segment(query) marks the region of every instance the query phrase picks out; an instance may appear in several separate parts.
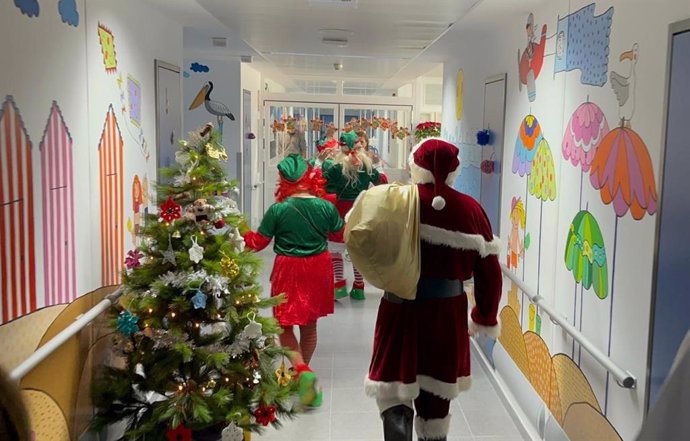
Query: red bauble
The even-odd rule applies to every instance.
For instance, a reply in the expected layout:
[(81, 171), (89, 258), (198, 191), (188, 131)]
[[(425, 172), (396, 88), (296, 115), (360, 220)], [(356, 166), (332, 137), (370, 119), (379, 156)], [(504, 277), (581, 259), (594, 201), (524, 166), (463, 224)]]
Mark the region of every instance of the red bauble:
[(217, 229), (221, 229), (225, 226), (225, 222), (224, 219), (221, 218), (214, 223), (214, 227)]
[(168, 441), (192, 441), (192, 433), (191, 429), (187, 428), (182, 424), (180, 424), (173, 430), (169, 430), (166, 434)]

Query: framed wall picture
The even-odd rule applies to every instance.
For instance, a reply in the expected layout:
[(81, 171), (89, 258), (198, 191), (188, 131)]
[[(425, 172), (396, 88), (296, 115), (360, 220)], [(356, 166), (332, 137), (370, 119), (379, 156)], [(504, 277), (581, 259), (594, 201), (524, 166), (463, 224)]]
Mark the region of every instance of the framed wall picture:
[(169, 167), (174, 163), (177, 149), (182, 130), (182, 97), (180, 69), (181, 68), (155, 59), (155, 73), (156, 127), (157, 169), (157, 182), (161, 182), (160, 168)]

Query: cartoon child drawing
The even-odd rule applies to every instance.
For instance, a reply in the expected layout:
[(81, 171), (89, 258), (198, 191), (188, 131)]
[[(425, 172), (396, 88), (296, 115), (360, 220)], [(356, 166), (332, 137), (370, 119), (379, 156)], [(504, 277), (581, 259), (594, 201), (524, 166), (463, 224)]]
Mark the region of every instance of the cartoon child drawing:
[(132, 235), (132, 241), (135, 246), (139, 245), (138, 244), (138, 235), (140, 228), (140, 224), (141, 220), (140, 211), (141, 207), (143, 204), (143, 191), (141, 182), (139, 176), (135, 175), (133, 180), (132, 189), (133, 217), (133, 227), (131, 231)]
[(512, 197), (510, 218), (512, 227), (508, 237), (508, 260), (507, 265), (509, 269), (517, 270), (518, 264), (518, 257), (524, 257), (524, 243), (520, 231), (525, 229), (526, 223), (526, 218), (524, 205), (520, 197)]

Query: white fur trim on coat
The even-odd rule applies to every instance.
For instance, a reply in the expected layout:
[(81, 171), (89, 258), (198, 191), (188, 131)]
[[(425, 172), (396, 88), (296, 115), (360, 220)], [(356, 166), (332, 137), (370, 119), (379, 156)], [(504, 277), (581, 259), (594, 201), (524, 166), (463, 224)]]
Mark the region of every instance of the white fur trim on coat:
[(450, 414), (445, 417), (438, 419), (430, 419), (426, 420), (418, 416), (415, 419), (415, 427), (417, 435), (420, 439), (431, 440), (441, 440), (447, 438), (451, 416)]
[(500, 255), (501, 247), (500, 239), (494, 235), (493, 241), (487, 242), (481, 234), (469, 234), (445, 229), (426, 224), (420, 224), (420, 238), (424, 241), (436, 245), (440, 245), (463, 250), (473, 250), (478, 252), (482, 258), (491, 255)]
[(406, 384), (401, 382), (389, 382), (375, 381), (368, 378), (365, 379), (365, 391), (366, 395), (382, 401), (398, 400), (405, 402), (417, 398), (421, 389), (447, 400), (451, 400), (457, 397), (461, 392), (469, 389), (472, 381), (470, 376), (458, 378), (455, 383), (446, 383), (429, 376), (423, 375), (418, 375), (415, 383)]
[[(433, 175), (430, 170), (424, 169), (415, 163), (414, 156), (415, 151), (418, 150), (423, 143), (429, 140), (440, 140), (447, 142), (441, 138), (434, 137), (424, 139), (414, 146), (413, 147), (408, 158), (408, 164), (410, 168), (412, 183), (419, 184), (434, 183), (435, 180)], [(460, 164), (455, 170), (451, 170), (445, 181), (446, 185), (452, 185), (456, 179), (460, 172)]]
[(458, 378), (455, 383), (446, 383), (429, 376), (423, 375), (418, 375), (417, 380), (420, 389), (431, 393), (446, 400), (451, 400), (457, 397), (460, 392), (467, 390), (471, 387), (472, 380), (470, 376)]
[(398, 399), (403, 401), (414, 400), (419, 394), (420, 386), (416, 383), (407, 384), (400, 382), (384, 382), (371, 380), (367, 377), (365, 380), (365, 392), (367, 396), (373, 397), (382, 400), (387, 400)]
[(487, 326), (478, 324), (472, 319), (471, 312), (468, 321), (468, 327), (470, 331), (473, 335), (479, 334), (483, 334), (489, 337), (497, 339), (500, 335), (501, 331), (501, 325), (499, 320), (495, 326)]

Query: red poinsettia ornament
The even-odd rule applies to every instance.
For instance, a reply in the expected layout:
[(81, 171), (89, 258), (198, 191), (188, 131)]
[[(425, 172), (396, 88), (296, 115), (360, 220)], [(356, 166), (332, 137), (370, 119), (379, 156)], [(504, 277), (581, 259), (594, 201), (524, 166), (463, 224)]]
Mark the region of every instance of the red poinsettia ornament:
[(174, 201), (170, 196), (160, 207), (160, 214), (161, 218), (167, 222), (172, 222), (172, 221), (181, 217), (181, 206)]
[(254, 411), (254, 415), (256, 422), (264, 426), (269, 426), (267, 425), (276, 420), (275, 411), (276, 413), (276, 407), (273, 405), (267, 406), (261, 405)]
[(125, 261), (125, 265), (127, 269), (132, 269), (141, 266), (141, 259), (145, 256), (137, 250), (130, 250), (127, 254)]
[(192, 433), (191, 429), (187, 428), (182, 424), (179, 424), (174, 430), (167, 430), (166, 436), (168, 441), (192, 441)]

